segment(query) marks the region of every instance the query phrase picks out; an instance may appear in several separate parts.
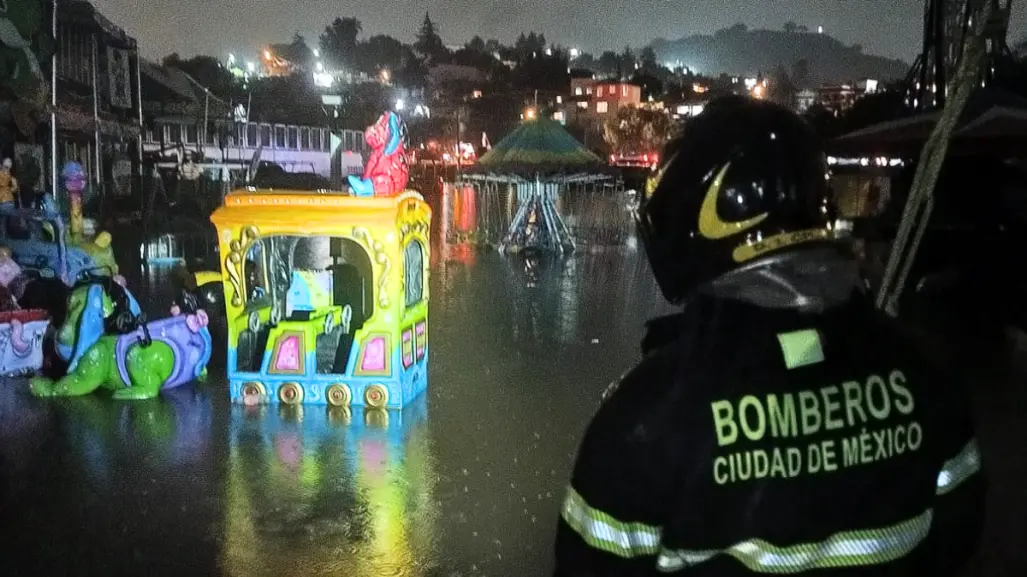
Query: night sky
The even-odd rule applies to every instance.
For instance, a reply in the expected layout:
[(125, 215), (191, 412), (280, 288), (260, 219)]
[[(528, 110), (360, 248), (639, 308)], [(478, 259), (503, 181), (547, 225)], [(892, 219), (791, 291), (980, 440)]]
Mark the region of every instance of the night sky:
[[(446, 44), (462, 44), (476, 34), (510, 43), (522, 29), (543, 32), (549, 41), (598, 53), (604, 49), (622, 49), (625, 45), (642, 46), (657, 37), (674, 39), (696, 33), (709, 33), (741, 21), (752, 27), (779, 29), (788, 20), (814, 28), (823, 24), (825, 31), (848, 44), (861, 43), (867, 52), (912, 61), (920, 44), (922, 2), (915, 0), (697, 0), (687, 2), (658, 0), (555, 0), (533, 1), (499, 0), (292, 0), (93, 0), (93, 4), (113, 21), (138, 38), (145, 56), (155, 59), (174, 51), (186, 57), (201, 53), (226, 57), (228, 53), (255, 54), (265, 44), (289, 41), (296, 31), (313, 43), (330, 20), (338, 16), (355, 16), (363, 23), (364, 37), (381, 33), (411, 42), (428, 10)], [(1015, 2), (1010, 34), (1011, 43), (1027, 35), (1027, 2)]]

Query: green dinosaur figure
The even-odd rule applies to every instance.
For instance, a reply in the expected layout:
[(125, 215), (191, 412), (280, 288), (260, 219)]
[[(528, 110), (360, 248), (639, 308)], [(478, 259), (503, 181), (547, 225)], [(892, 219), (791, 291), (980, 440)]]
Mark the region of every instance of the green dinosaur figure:
[[(119, 338), (139, 339), (138, 334), (128, 336), (103, 334), (104, 321), (116, 312), (110, 296), (101, 284), (88, 284), (74, 288), (69, 299), (67, 319), (56, 336), (58, 353), (70, 361), (69, 374), (56, 381), (42, 377), (31, 378), (30, 391), (38, 397), (62, 397), (87, 395), (101, 388), (113, 391), (113, 398), (120, 400), (134, 400), (155, 398), (161, 390), (206, 377), (206, 363), (209, 358), (211, 343), (206, 316), (201, 310), (195, 315), (173, 317), (152, 322), (147, 325), (155, 335), (171, 335), (167, 338), (154, 339), (149, 343), (135, 342), (119, 350)], [(189, 358), (177, 360), (169, 339), (181, 345), (179, 350), (192, 352)], [(128, 380), (124, 378), (119, 362), (119, 351), (124, 357), (123, 364)]]

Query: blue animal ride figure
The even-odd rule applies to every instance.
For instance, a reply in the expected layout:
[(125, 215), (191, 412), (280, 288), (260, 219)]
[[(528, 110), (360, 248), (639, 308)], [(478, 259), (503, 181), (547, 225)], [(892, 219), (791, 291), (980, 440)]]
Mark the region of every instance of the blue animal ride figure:
[(66, 347), (63, 352), (70, 360), (67, 375), (57, 381), (40, 377), (30, 380), (32, 394), (43, 397), (87, 395), (99, 388), (111, 390), (115, 399), (128, 400), (154, 398), (162, 390), (171, 389), (206, 377), (206, 366), (211, 356), (212, 340), (207, 326), (208, 318), (204, 311), (195, 308), (195, 297), (183, 297), (183, 305), (173, 307), (171, 317), (144, 324), (134, 300), (118, 283), (107, 276), (79, 283), (72, 291), (68, 307), (68, 318), (58, 332), (58, 342)]

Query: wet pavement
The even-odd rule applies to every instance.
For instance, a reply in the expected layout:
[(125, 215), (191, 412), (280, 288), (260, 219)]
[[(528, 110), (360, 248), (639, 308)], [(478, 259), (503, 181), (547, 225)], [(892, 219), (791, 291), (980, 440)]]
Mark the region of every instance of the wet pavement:
[[(542, 575), (549, 571), (556, 518), (577, 443), (606, 386), (636, 360), (643, 320), (664, 309), (639, 252), (624, 248), (585, 253), (564, 261), (540, 261), (452, 247), (439, 250), (432, 274), (429, 390), (422, 402), (400, 413), (330, 412), (314, 405), (298, 411), (230, 406), (222, 377), (150, 402), (116, 403), (102, 396), (51, 401), (31, 398), (23, 380), (0, 383), (0, 532), (0, 575), (334, 575), (361, 576)], [(158, 271), (153, 287), (167, 287), (166, 272)]]
[[(399, 413), (334, 412), (314, 405), (297, 410), (233, 407), (228, 401), (221, 354), (215, 354), (210, 382), (150, 401), (118, 404), (101, 395), (77, 399), (39, 400), (29, 396), (25, 380), (0, 380), (0, 575), (137, 576), (141, 575), (414, 577), (537, 576), (548, 574), (557, 513), (578, 441), (608, 384), (636, 362), (643, 320), (667, 310), (647, 272), (641, 252), (629, 246), (581, 251), (573, 258), (552, 260), (510, 257), (442, 243), (444, 222), (433, 241), (430, 314), (429, 389), (420, 402)], [(987, 533), (970, 576), (1027, 575), (1027, 494), (1022, 487), (1027, 474), (1027, 359), (1008, 382), (979, 386), (980, 438), (990, 484)], [(129, 280), (152, 316), (166, 311), (173, 285), (169, 268), (155, 268), (148, 279)], [(624, 212), (619, 203), (577, 223), (581, 230), (595, 230)], [(462, 222), (452, 207), (436, 211), (444, 221)], [(479, 213), (501, 212), (498, 208), (479, 201)]]

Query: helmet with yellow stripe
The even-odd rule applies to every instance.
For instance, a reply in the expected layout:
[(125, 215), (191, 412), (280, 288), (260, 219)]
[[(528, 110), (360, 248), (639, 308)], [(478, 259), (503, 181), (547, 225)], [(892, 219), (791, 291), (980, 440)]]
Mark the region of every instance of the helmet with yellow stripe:
[(790, 110), (765, 101), (742, 97), (727, 97), (712, 101), (703, 112), (688, 122), (680, 136), (666, 146), (651, 194), (641, 201), (637, 214), (637, 225), (654, 274), (665, 297), (673, 303), (682, 303), (699, 286), (736, 269), (753, 265), (778, 254), (836, 240), (832, 230), (833, 214), (826, 161), (818, 136), (804, 120)]

